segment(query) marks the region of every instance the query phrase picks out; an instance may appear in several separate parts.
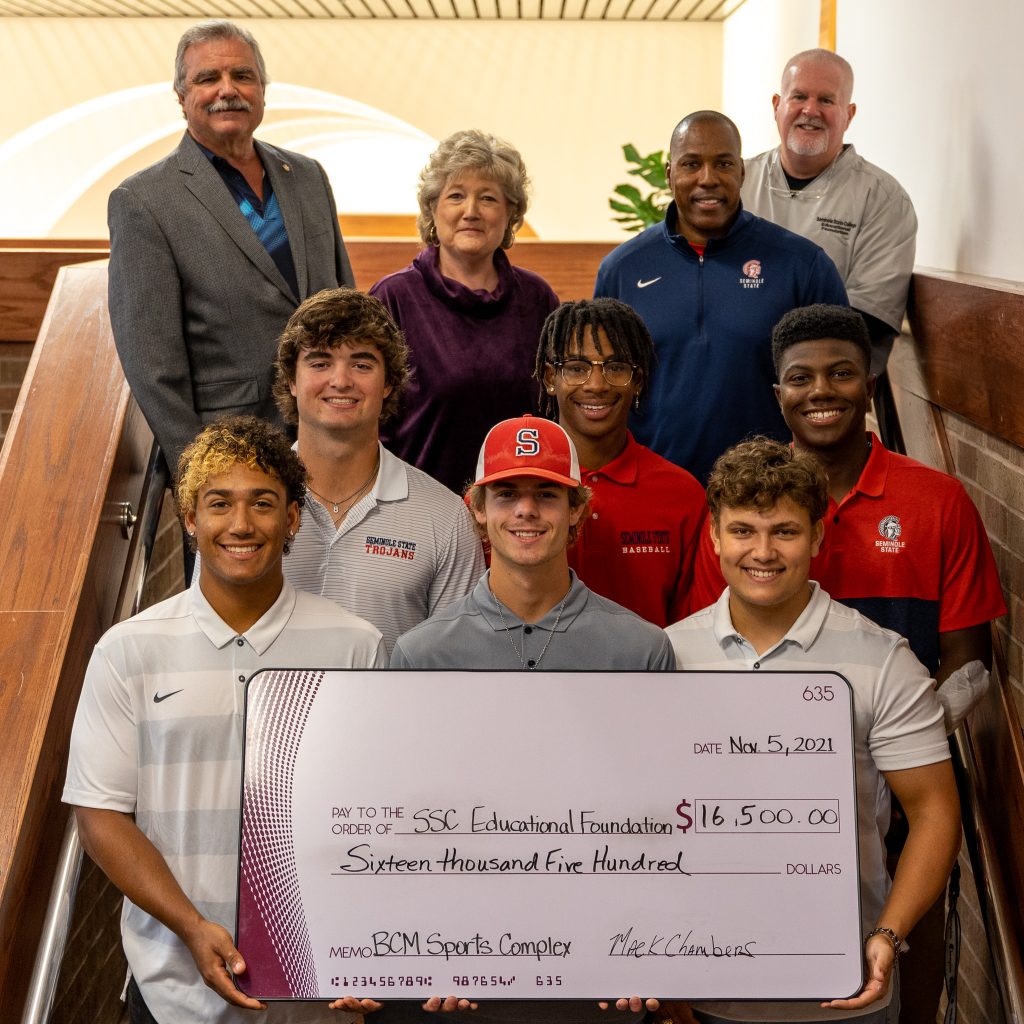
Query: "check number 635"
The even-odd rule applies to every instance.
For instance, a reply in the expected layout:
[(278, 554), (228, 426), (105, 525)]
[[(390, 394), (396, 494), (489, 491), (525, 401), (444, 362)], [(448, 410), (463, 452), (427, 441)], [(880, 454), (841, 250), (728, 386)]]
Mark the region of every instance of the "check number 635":
[(803, 700), (807, 702), (828, 702), (834, 700), (834, 693), (832, 684), (808, 686), (803, 689), (802, 694)]

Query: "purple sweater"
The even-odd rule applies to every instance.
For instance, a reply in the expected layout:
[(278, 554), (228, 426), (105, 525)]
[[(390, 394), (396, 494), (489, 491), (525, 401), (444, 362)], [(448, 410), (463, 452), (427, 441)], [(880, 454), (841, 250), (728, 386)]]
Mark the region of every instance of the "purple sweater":
[(398, 413), (382, 430), (382, 440), (393, 453), (423, 470), (459, 494), (474, 477), (479, 449), (488, 430), (501, 420), (536, 411), (537, 382), (531, 378), (541, 327), (548, 314), (559, 305), (557, 296), (538, 274), (512, 266), (500, 248), (493, 256), (500, 283), (493, 292), (474, 291), (440, 274), (437, 248), (421, 250), (409, 267), (381, 279), (370, 290), (388, 309), (404, 333), (409, 348), (412, 373)]

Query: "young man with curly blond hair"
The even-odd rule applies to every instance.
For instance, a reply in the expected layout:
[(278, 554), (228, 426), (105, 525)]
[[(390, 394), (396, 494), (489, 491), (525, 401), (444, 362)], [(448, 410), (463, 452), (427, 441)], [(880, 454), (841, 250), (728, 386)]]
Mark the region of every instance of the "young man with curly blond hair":
[[(368, 668), (386, 662), (381, 633), (331, 601), (295, 590), (282, 576), (282, 558), (296, 532), (305, 493), (305, 472), (282, 433), (255, 417), (235, 417), (209, 425), (183, 453), (178, 463), (176, 499), (184, 530), (203, 557), (198, 578), (190, 589), (114, 626), (101, 638), (91, 658), (75, 720), (64, 800), (74, 806), (83, 847), (125, 896), (122, 918), (123, 943), (131, 974), (127, 996), (131, 1024), (203, 1021), (224, 1024), (246, 1020), (262, 1005), (236, 989), (231, 977), (246, 970), (233, 939), (238, 855), (243, 712), (246, 680), (261, 668)], [(276, 1004), (262, 1020), (303, 1022), (329, 1019), (325, 1004)], [(346, 1009), (373, 1009), (346, 997), (334, 1004)]]

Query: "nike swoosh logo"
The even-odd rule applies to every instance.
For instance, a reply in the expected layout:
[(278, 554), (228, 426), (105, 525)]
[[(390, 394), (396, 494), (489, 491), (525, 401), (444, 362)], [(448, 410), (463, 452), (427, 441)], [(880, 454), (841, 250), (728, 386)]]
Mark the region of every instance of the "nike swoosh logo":
[(163, 694), (155, 693), (153, 699), (153, 703), (159, 703), (183, 691), (180, 689), (178, 690)]
[(647, 287), (661, 280), (663, 278), (660, 276), (646, 281), (640, 280), (637, 281), (637, 287), (642, 289)]

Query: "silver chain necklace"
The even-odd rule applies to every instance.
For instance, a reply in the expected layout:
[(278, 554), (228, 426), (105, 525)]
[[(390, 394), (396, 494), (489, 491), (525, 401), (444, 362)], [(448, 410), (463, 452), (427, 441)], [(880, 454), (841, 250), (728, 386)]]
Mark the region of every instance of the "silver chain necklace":
[(525, 656), (525, 640), (522, 652), (517, 646), (512, 635), (511, 629), (504, 616), (501, 603), (491, 590), (492, 596), (500, 617), (505, 632), (522, 667), (529, 670), (537, 670), (546, 653), (560, 622), (561, 616), (571, 589), (571, 584), (569, 589), (563, 597), (559, 605), (554, 624), (540, 654), (532, 666), (527, 666)]
[(380, 465), (380, 456), (378, 450), (378, 455), (372, 471), (369, 477), (353, 492), (349, 495), (337, 501), (329, 498), (312, 488), (308, 482), (306, 483), (307, 490), (327, 504), (332, 506), (333, 515), (337, 516), (340, 512), (340, 506), (354, 498), (367, 488), (376, 476)]

